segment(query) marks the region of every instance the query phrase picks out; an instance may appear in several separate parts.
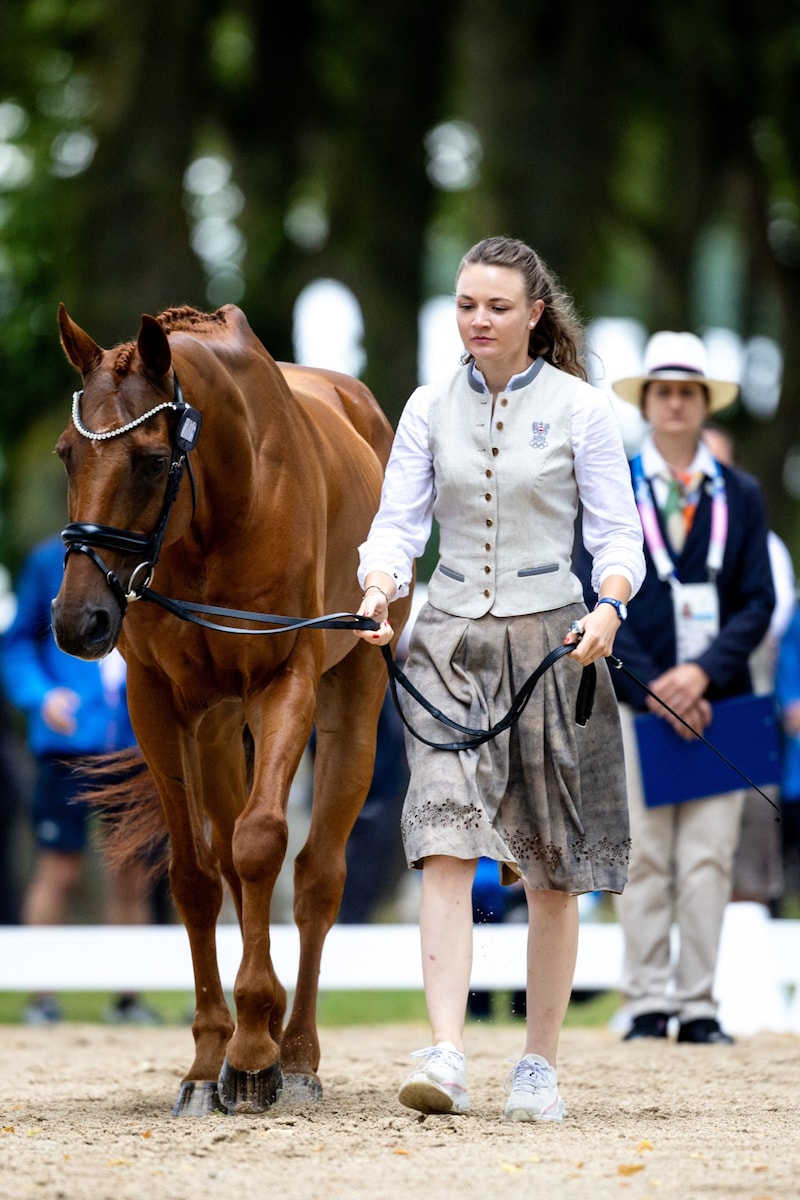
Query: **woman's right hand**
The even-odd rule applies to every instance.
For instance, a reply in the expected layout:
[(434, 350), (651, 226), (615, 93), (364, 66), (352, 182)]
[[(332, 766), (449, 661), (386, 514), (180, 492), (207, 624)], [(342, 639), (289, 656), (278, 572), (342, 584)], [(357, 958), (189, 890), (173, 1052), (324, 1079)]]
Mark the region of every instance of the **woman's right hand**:
[(388, 644), (393, 638), (394, 632), (388, 620), (388, 609), (389, 605), (386, 593), (377, 584), (366, 587), (357, 615), (368, 617), (376, 621), (381, 626), (379, 631), (355, 630), (355, 636), (359, 637), (373, 645), (380, 646)]

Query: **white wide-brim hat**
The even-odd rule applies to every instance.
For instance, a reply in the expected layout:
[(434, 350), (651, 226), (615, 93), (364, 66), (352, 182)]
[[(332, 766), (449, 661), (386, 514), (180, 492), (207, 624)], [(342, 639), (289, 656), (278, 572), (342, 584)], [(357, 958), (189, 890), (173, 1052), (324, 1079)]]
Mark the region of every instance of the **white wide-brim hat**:
[(625, 401), (639, 405), (644, 385), (655, 380), (689, 380), (703, 384), (708, 391), (711, 411), (718, 411), (729, 406), (737, 397), (739, 386), (736, 382), (711, 379), (706, 374), (707, 357), (705, 347), (699, 337), (689, 332), (660, 331), (652, 335), (648, 342), (644, 355), (644, 374), (620, 379), (612, 384), (613, 391)]

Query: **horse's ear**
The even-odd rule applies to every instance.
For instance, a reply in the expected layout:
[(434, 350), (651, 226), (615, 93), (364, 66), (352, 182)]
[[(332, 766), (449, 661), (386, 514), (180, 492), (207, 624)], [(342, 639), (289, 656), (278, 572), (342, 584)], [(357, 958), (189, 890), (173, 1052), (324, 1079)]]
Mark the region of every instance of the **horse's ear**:
[(137, 342), (137, 349), (146, 373), (150, 376), (160, 380), (166, 376), (170, 368), (172, 359), (168, 338), (160, 323), (152, 316), (144, 314), (141, 319), (141, 324)]
[(102, 357), (103, 351), (69, 316), (63, 303), (59, 303), (58, 318), (61, 343), (68, 359), (85, 378)]

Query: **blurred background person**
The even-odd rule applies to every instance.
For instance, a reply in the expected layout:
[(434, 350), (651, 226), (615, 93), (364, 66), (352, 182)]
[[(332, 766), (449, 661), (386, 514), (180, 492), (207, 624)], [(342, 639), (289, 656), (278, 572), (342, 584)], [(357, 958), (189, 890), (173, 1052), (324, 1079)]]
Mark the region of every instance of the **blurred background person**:
[(784, 883), (784, 907), (788, 907), (800, 899), (800, 607), (795, 613), (780, 643), (775, 681), (775, 693), (784, 737), (782, 761), (781, 808), (781, 830)]
[(19, 877), (19, 839), (24, 820), (23, 801), (27, 781), (25, 768), (26, 758), (24, 744), (18, 744), (18, 738), (13, 727), (12, 714), (4, 694), (0, 690), (0, 925), (12, 925), (20, 923), (21, 901), (21, 881)]
[[(662, 331), (652, 335), (645, 350), (643, 373), (618, 380), (611, 386), (621, 399), (638, 406), (649, 428), (630, 467), (645, 540), (647, 571), (645, 581), (618, 633), (615, 652), (627, 667), (691, 727), (702, 733), (712, 721), (712, 702), (753, 692), (748, 659), (767, 632), (775, 598), (770, 569), (765, 505), (757, 479), (736, 468), (717, 464), (701, 436), (709, 414), (724, 409), (737, 398), (738, 384), (708, 377), (705, 346), (694, 333)], [(733, 863), (745, 792), (730, 790), (687, 801), (648, 806), (636, 733), (636, 714), (653, 714), (666, 724), (676, 755), (691, 732), (622, 671), (612, 671), (623, 727), (632, 844), (628, 884), (616, 903), (625, 943), (623, 988), (630, 1025), (624, 1040), (667, 1037), (671, 1018), (677, 1019), (679, 1042), (726, 1045), (734, 1041), (720, 1026), (713, 989), (725, 910), (731, 896)], [(670, 936), (674, 921), (679, 929), (679, 954), (673, 963)], [(593, 601), (585, 562), (581, 569), (589, 606)]]
[[(784, 889), (783, 840), (780, 822), (759, 793), (751, 789), (746, 792), (742, 813), (738, 846), (734, 859), (732, 893), (732, 901), (761, 903), (773, 916), (779, 914)], [(766, 636), (749, 658), (753, 689), (756, 694), (767, 695), (774, 692), (778, 654), (781, 640), (791, 622), (796, 606), (796, 587), (794, 567), (788, 548), (773, 530), (768, 530), (768, 551), (776, 601)], [(703, 438), (717, 462), (735, 466), (735, 443), (728, 431), (710, 425), (704, 431)], [(779, 784), (765, 785), (763, 790), (779, 808), (781, 788)]]
[[(50, 604), (61, 583), (64, 550), (57, 535), (37, 545), (25, 560), (18, 581), (16, 614), (4, 637), (1, 657), (2, 677), (8, 697), (26, 716), (29, 748), (36, 764), (36, 776), (29, 805), (35, 849), (33, 872), (22, 901), (22, 924), (58, 926), (67, 923), (71, 900), (81, 880), (86, 862), (92, 809), (84, 794), (87, 784), (85, 757), (136, 745), (127, 710), (124, 661), (116, 650), (100, 662), (84, 661), (64, 653), (56, 645), (50, 625)], [(145, 924), (151, 919), (149, 878), (145, 863), (108, 871), (104, 918), (111, 924)], [(157, 1016), (133, 992), (116, 997), (107, 1016), (113, 1022), (155, 1023)], [(57, 997), (49, 993), (32, 996), (22, 1015), (28, 1024), (57, 1023), (63, 1016)]]

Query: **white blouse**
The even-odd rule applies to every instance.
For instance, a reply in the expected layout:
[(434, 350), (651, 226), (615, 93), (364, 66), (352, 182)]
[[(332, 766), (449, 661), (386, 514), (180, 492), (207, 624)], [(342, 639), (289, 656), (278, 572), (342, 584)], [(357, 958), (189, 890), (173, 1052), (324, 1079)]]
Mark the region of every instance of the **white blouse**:
[[(597, 592), (605, 579), (618, 573), (631, 584), (631, 598), (640, 589), (645, 573), (641, 526), (635, 503), (630, 472), (617, 421), (607, 397), (598, 388), (582, 387), (573, 412), (571, 429), (575, 475), (583, 511), (583, 541), (593, 559), (592, 586)], [(398, 599), (408, 593), (414, 560), (422, 556), (431, 533), (434, 496), (434, 461), (428, 442), (428, 409), (437, 384), (422, 385), (413, 392), (400, 417), (385, 474), (380, 507), (366, 541), (359, 547), (360, 561), (358, 576), (361, 587), (370, 571), (382, 571), (395, 579)], [(472, 367), (474, 378), (482, 382), (481, 373)]]

